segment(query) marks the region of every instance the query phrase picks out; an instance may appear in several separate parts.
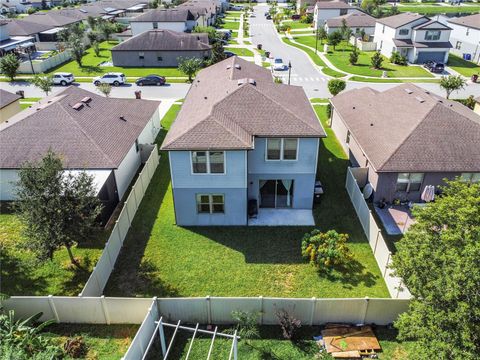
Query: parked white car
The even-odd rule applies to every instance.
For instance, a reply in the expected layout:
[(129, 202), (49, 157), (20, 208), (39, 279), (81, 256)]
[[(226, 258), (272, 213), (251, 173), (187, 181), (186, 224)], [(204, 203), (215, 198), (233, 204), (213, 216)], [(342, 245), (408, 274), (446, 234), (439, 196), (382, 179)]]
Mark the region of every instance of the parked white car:
[(53, 78), (53, 84), (56, 85), (66, 86), (71, 84), (73, 83), (75, 79), (72, 73), (58, 72), (59, 73), (54, 73)]
[(112, 73), (107, 73), (100, 77), (96, 77), (93, 79), (93, 83), (96, 87), (97, 86), (101, 84), (104, 83), (116, 86), (122, 85), (126, 83), (126, 78), (124, 74), (123, 73), (119, 73), (111, 72)]
[(287, 69), (287, 65), (284, 64), (282, 59), (280, 58), (275, 58), (272, 64), (273, 70), (283, 70)]

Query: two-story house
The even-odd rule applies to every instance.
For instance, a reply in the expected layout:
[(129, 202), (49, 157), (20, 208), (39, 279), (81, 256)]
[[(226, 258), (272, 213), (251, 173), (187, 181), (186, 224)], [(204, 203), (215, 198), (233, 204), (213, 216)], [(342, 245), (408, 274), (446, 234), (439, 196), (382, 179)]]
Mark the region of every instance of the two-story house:
[(377, 45), (377, 49), (386, 57), (390, 57), (393, 51), (398, 51), (401, 55), (406, 57), (409, 63), (415, 63), (422, 64), (428, 61), (433, 61), (447, 63), (449, 52), (451, 47), (450, 38), (451, 28), (437, 21), (415, 13), (403, 13), (394, 16), (378, 19), (375, 26), (374, 39)]
[(448, 24), (452, 29), (451, 38), (451, 42), (453, 45), (451, 52), (463, 57), (467, 54), (466, 58), (471, 61), (476, 63), (480, 63), (480, 14), (476, 14), (467, 16), (455, 18), (448, 20)]
[(332, 1), (319, 1), (315, 4), (313, 20), (314, 20), (314, 28), (319, 28), (324, 27), (327, 20), (337, 17), (353, 13), (362, 13), (362, 11), (356, 7), (352, 6), (345, 2), (340, 0), (334, 0)]
[(237, 57), (231, 57), (199, 72), (186, 97), (183, 105), (164, 141), (161, 148), (169, 153), (176, 223), (181, 226), (216, 225), (249, 225), (248, 207), (254, 206), (260, 218), (263, 209), (268, 209), (263, 213), (284, 209), (308, 211), (313, 222), (311, 214), (320, 138), (326, 136), (309, 101), (301, 87), (274, 83), (269, 70)]
[(180, 32), (190, 31), (197, 25), (198, 15), (193, 13), (187, 9), (173, 8), (175, 9), (154, 9), (132, 19), (130, 22), (133, 37), (146, 31), (159, 29), (164, 30), (170, 30)]

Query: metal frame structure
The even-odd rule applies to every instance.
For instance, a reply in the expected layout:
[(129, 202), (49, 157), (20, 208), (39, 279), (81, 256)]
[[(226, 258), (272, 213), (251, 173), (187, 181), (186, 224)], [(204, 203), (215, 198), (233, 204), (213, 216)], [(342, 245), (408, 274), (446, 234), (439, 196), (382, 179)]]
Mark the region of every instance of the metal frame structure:
[[(162, 360), (168, 360), (168, 356), (175, 340), (176, 335), (179, 330), (183, 330), (193, 332), (185, 359), (188, 360), (197, 334), (207, 334), (212, 336), (210, 345), (206, 360), (210, 360), (216, 337), (222, 337), (232, 339), (232, 344), (229, 355), (228, 360), (237, 360), (238, 345), (238, 341), (240, 338), (235, 330), (234, 335), (218, 332), (218, 327), (215, 327), (214, 331), (205, 330), (199, 328), (199, 323), (196, 324), (195, 328), (181, 325), (181, 321), (180, 320), (175, 324), (164, 322), (162, 316), (159, 321), (155, 321), (156, 327), (151, 337), (142, 360), (146, 359), (150, 349), (157, 334), (158, 334), (162, 351)], [(174, 328), (173, 334), (167, 346), (165, 338), (165, 334), (164, 327)]]

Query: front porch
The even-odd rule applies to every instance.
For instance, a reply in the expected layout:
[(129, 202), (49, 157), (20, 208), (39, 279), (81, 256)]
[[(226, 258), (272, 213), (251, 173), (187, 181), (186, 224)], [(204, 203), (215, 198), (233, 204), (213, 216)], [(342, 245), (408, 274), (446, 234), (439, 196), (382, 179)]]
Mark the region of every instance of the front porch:
[(260, 208), (256, 217), (248, 219), (248, 225), (251, 226), (315, 226), (312, 210), (308, 209), (284, 209), (264, 208)]

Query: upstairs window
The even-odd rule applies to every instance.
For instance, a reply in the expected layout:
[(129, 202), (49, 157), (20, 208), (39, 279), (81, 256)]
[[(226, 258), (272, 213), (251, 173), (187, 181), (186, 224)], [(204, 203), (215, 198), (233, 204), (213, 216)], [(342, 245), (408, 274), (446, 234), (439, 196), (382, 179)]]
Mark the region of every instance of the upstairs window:
[(419, 191), (421, 187), (423, 181), (424, 175), (423, 173), (399, 173), (398, 175), (396, 187), (396, 191), (407, 192)]
[(480, 173), (462, 173), (460, 177), (461, 180), (465, 182), (471, 183), (475, 183), (480, 182)]
[(222, 151), (194, 151), (191, 153), (192, 169), (192, 173), (197, 174), (225, 174), (225, 153)]
[(425, 40), (432, 41), (438, 40), (440, 39), (441, 31), (437, 30), (427, 30), (425, 34)]
[(408, 35), (409, 33), (409, 29), (400, 29), (399, 31), (399, 35)]
[(158, 23), (157, 22), (153, 22), (153, 29), (158, 29)]
[(294, 138), (268, 138), (266, 145), (267, 148), (266, 153), (266, 160), (297, 160), (298, 139)]

